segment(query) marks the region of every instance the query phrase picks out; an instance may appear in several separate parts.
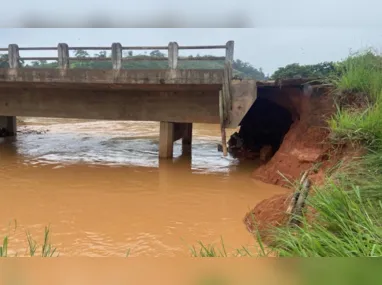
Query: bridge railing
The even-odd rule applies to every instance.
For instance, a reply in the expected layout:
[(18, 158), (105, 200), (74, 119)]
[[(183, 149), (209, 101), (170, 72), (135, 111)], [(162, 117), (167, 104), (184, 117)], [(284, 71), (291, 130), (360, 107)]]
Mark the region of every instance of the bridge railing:
[[(175, 42), (171, 42), (166, 46), (123, 46), (119, 43), (114, 43), (110, 46), (98, 47), (92, 47), (88, 46), (80, 47), (69, 47), (66, 43), (61, 43), (56, 47), (20, 47), (15, 44), (11, 44), (6, 48), (0, 48), (0, 52), (8, 51), (8, 56), (0, 59), (2, 62), (7, 61), (10, 68), (16, 68), (20, 67), (20, 61), (23, 60), (58, 61), (58, 68), (65, 69), (70, 68), (70, 61), (112, 61), (112, 69), (122, 69), (122, 62), (135, 61), (168, 61), (168, 67), (171, 69), (177, 69), (179, 61), (185, 61), (202, 60), (211, 61), (215, 60), (224, 61), (226, 66), (227, 65), (231, 66), (233, 61), (234, 43), (233, 41), (229, 41), (224, 45), (192, 46), (180, 46)], [(208, 49), (225, 49), (225, 56), (213, 56), (185, 57), (179, 56), (179, 50), (205, 50)], [(128, 50), (168, 50), (168, 56), (161, 57), (149, 56), (134, 56), (124, 57), (122, 52)], [(70, 56), (69, 51), (78, 51), (80, 50), (87, 51), (92, 50), (107, 51), (111, 51), (111, 56), (95, 57), (88, 56), (84, 57), (76, 57)], [(38, 56), (28, 57), (24, 57), (20, 56), (20, 51), (57, 51), (57, 57), (42, 57)]]

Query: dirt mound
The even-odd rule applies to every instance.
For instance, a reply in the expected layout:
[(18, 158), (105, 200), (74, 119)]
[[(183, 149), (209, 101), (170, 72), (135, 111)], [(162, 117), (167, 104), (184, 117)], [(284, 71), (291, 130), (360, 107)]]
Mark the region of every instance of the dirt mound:
[[(286, 88), (279, 90), (266, 90), (263, 96), (284, 107), (293, 115), (293, 122), (283, 139), (279, 148), (270, 161), (264, 163), (253, 172), (253, 177), (264, 182), (287, 187), (291, 186), (286, 180), (293, 182), (300, 178), (305, 171), (310, 170), (309, 178), (316, 185), (322, 183), (325, 177), (324, 172), (328, 167), (332, 167), (343, 153), (335, 150), (328, 140), (329, 132), (327, 125), (327, 119), (334, 113), (335, 109), (334, 103), (332, 97), (328, 89), (313, 88), (313, 92), (307, 96), (303, 90), (295, 88)], [(265, 243), (269, 243), (272, 239), (268, 231), (271, 228), (283, 225), (289, 220), (286, 211), (292, 196), (292, 190), (290, 194), (277, 195), (263, 201), (256, 205), (254, 209), (245, 216), (244, 221), (247, 228), (250, 232), (255, 232), (257, 228)]]
[(325, 141), (329, 133), (325, 128), (309, 127), (307, 128), (300, 123), (302, 122), (295, 122), (286, 136), (280, 148), (268, 163), (262, 165), (253, 172), (253, 177), (264, 182), (282, 186), (288, 186), (286, 179), (292, 181), (300, 177), (301, 174), (315, 165), (325, 162), (328, 158), (328, 153), (330, 149), (330, 145)]
[(281, 194), (272, 197), (263, 201), (256, 205), (254, 209), (245, 216), (244, 221), (248, 231), (255, 234), (257, 229), (262, 237), (263, 242), (268, 243), (272, 241), (272, 238), (269, 232), (271, 228), (283, 225), (287, 222), (287, 217), (285, 213), (289, 203), (292, 196), (291, 194)]

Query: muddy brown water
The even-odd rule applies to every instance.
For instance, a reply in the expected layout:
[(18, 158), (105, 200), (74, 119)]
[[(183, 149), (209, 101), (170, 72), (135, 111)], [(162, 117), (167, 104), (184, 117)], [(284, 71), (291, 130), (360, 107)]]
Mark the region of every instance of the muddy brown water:
[(1, 195), (0, 220), (0, 238), (9, 235), (9, 254), (26, 255), (27, 242), (26, 231), (29, 231), (38, 244), (42, 243), (45, 226), (51, 225), (51, 241), (61, 256), (124, 256), (130, 248), (130, 256), (190, 256), (189, 245), (195, 245), (199, 239), (205, 243), (219, 243), (222, 236), (228, 251), (241, 247), (255, 244), (255, 240), (246, 230), (243, 219), (247, 211), (260, 201), (279, 193), (284, 193), (285, 189), (255, 181), (249, 177), (254, 168), (254, 161), (241, 162), (231, 157), (224, 157), (217, 150), (217, 145), (220, 141), (219, 127), (214, 125), (194, 125), (192, 154), (182, 152), (181, 142), (175, 143), (173, 160), (158, 161), (158, 143), (159, 123), (143, 122), (121, 122), (34, 118), (22, 118), (26, 124), (19, 127), (18, 138), (0, 139), (0, 183)]

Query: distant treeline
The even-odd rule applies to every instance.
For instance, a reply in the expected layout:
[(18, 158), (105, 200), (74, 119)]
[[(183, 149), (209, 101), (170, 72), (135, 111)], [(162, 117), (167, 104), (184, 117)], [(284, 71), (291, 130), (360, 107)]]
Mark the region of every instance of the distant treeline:
[[(167, 57), (166, 55), (158, 50), (154, 50), (148, 54), (136, 54), (135, 56), (131, 50), (122, 56), (125, 58), (131, 58), (131, 61), (124, 61), (122, 65), (124, 69), (164, 69), (168, 68), (168, 62), (165, 60), (152, 60), (154, 59)], [(211, 55), (206, 55), (202, 56), (199, 55), (195, 56), (188, 56), (189, 60), (182, 60), (178, 62), (178, 67), (186, 69), (222, 69), (224, 66), (224, 60), (196, 60), (199, 58), (211, 57)], [(234, 74), (242, 78), (251, 78), (259, 80), (264, 80), (266, 77), (261, 68), (259, 69), (255, 68), (249, 63), (239, 59), (234, 61), (233, 66), (234, 70)], [(109, 69), (111, 69), (112, 65), (111, 61), (97, 61), (99, 60), (91, 61), (80, 61), (71, 60), (70, 65), (71, 68)], [(52, 62), (48, 62), (43, 60), (33, 61), (30, 63), (21, 62), (22, 67), (29, 68), (27, 67), (40, 68), (55, 68), (59, 65), (56, 61)], [(111, 56), (106, 51), (102, 51), (94, 55), (91, 55), (87, 52), (83, 50), (77, 50), (74, 55), (74, 57), (92, 57), (105, 58)], [(2, 61), (0, 61), (0, 67), (8, 67), (8, 63), (6, 61), (8, 55), (1, 55)], [(133, 57), (138, 57), (141, 59), (135, 61)]]

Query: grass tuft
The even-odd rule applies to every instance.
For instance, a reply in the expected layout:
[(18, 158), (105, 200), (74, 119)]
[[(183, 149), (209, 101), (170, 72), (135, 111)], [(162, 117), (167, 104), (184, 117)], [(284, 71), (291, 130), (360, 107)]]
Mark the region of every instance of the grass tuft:
[(3, 243), (1, 247), (0, 245), (0, 257), (7, 257), (8, 249), (8, 238), (6, 235), (3, 240)]

